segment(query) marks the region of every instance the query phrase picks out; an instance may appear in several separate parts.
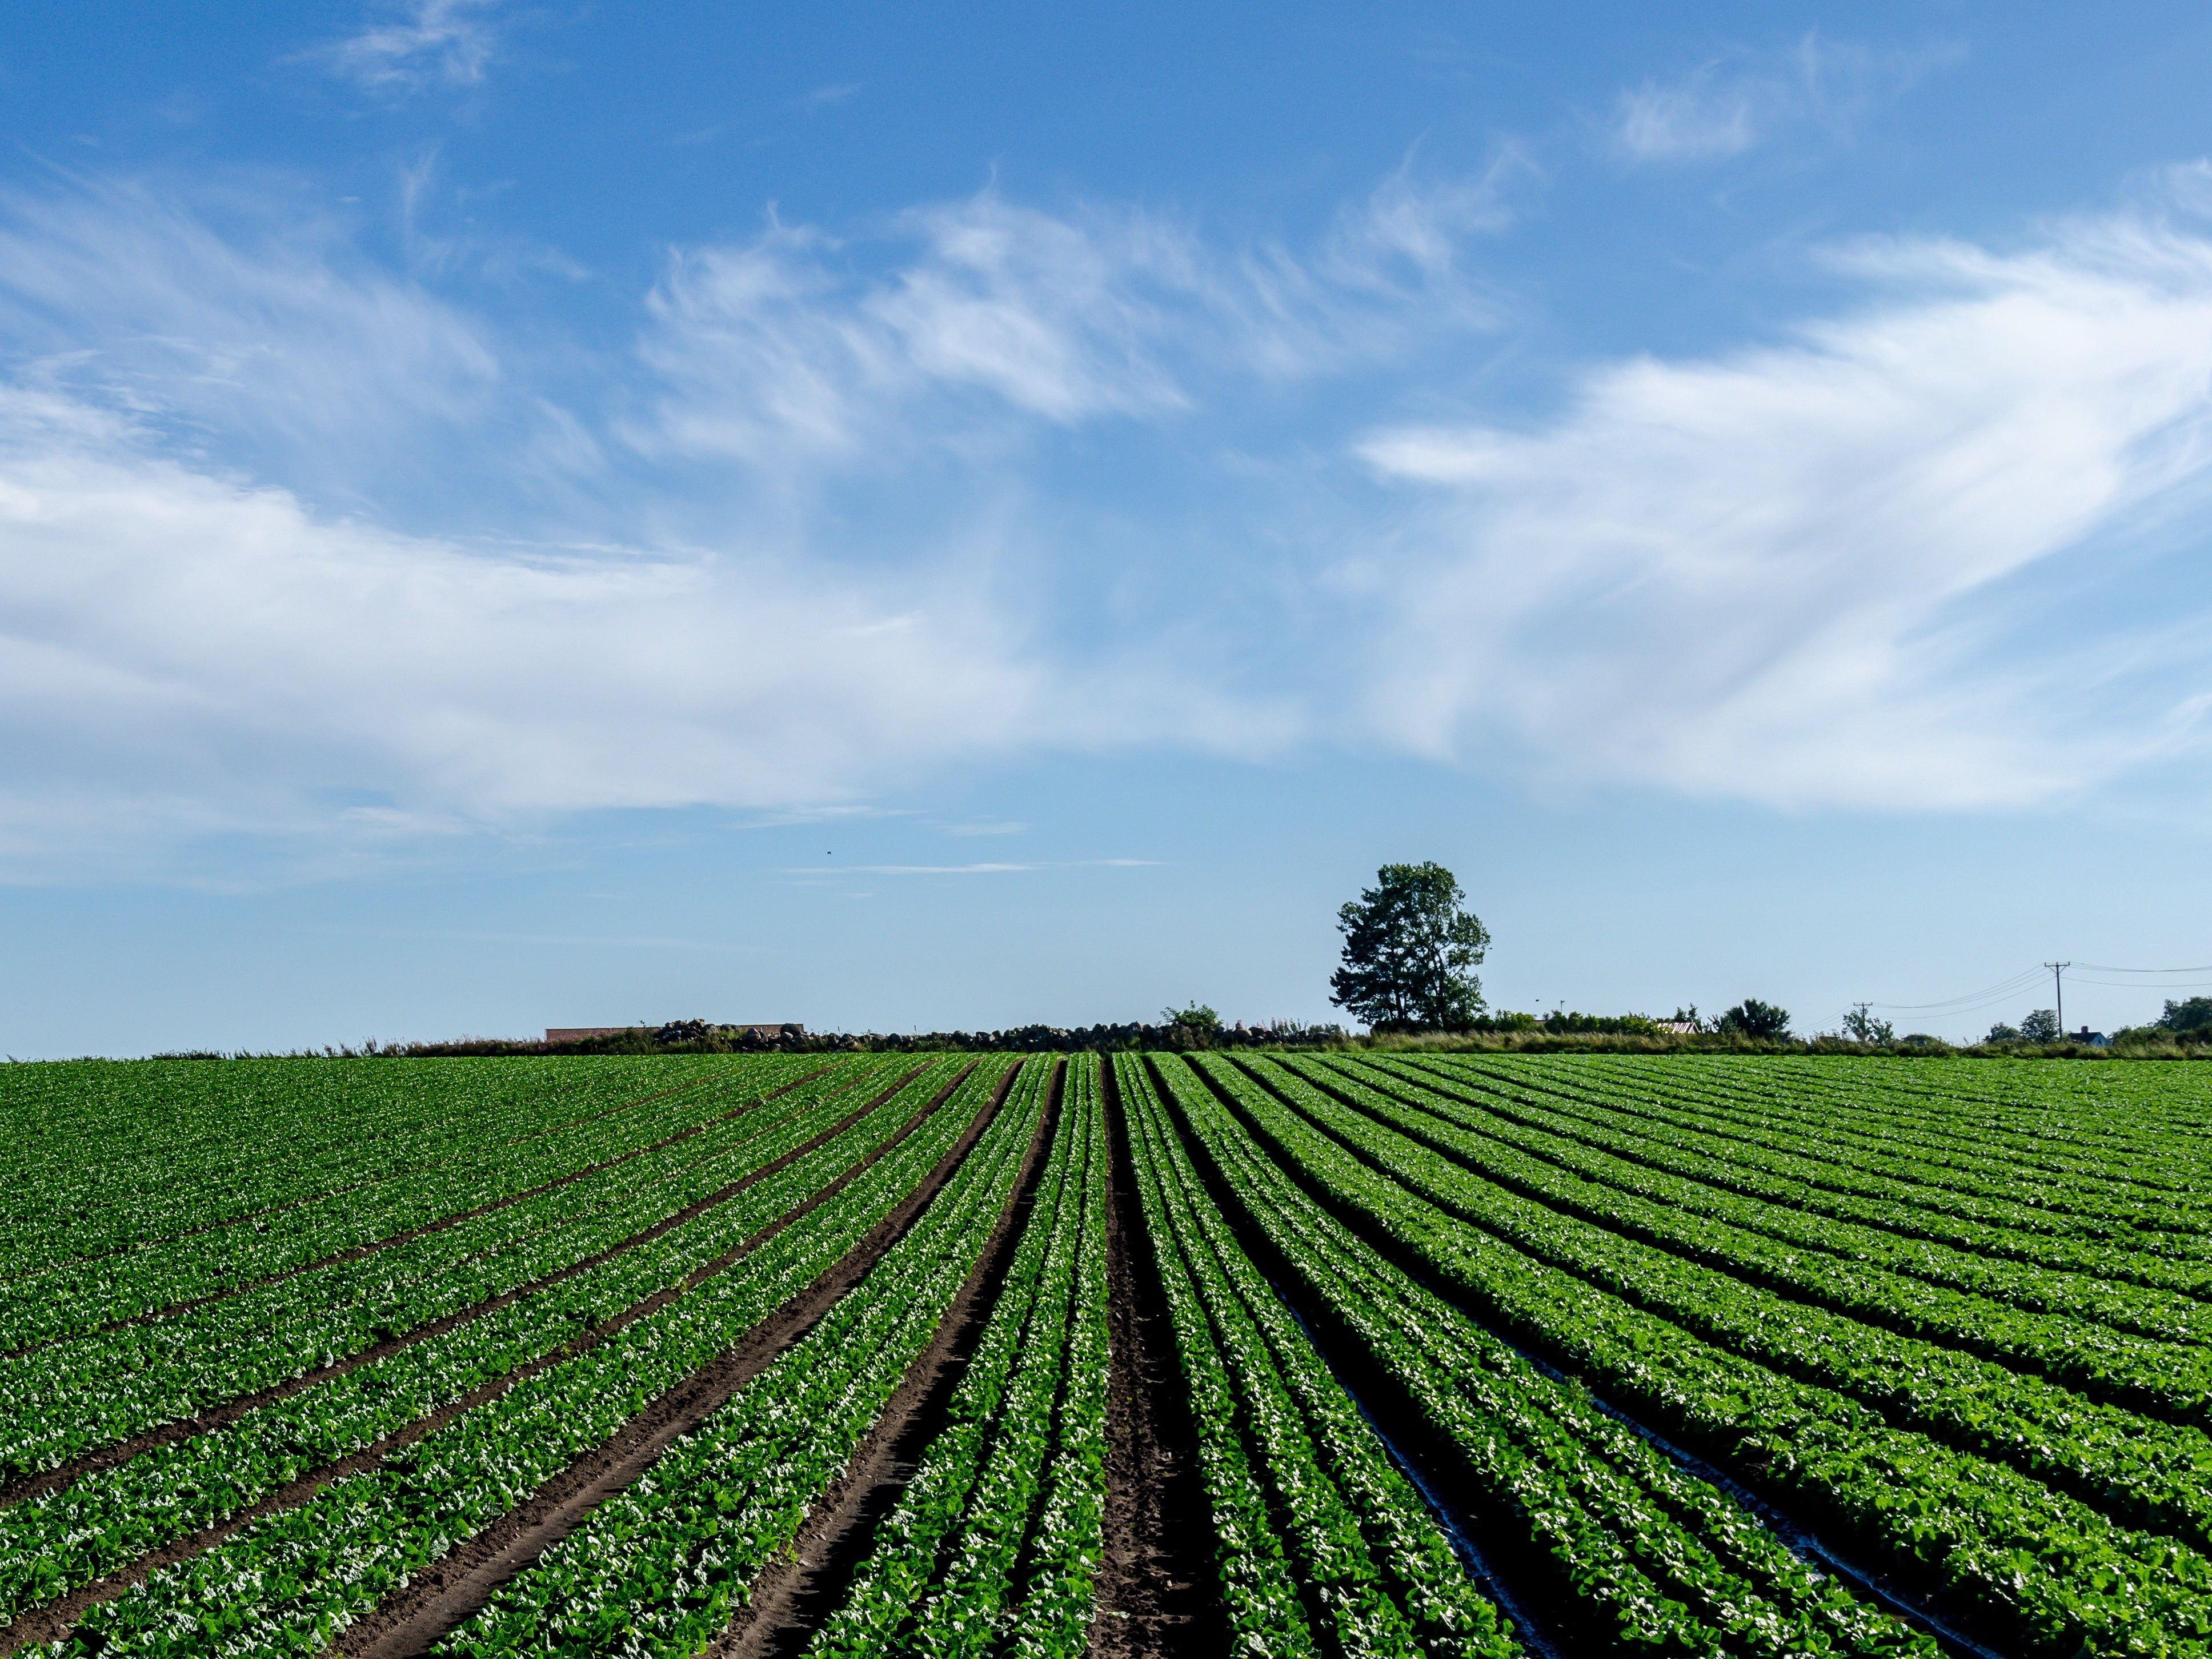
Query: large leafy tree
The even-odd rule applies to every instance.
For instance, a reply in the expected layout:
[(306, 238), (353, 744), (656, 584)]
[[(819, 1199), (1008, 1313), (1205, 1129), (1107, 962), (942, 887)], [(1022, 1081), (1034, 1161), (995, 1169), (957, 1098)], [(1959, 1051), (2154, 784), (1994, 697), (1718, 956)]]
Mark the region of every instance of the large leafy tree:
[(1780, 1040), (1789, 1036), (1789, 1014), (1783, 1007), (1748, 997), (1723, 1014), (1718, 1022), (1718, 1030), (1723, 1033), (1766, 1040)]
[(1332, 1001), (1373, 1029), (1432, 1030), (1467, 1027), (1483, 1013), (1485, 1006), (1474, 968), (1482, 961), (1491, 938), (1479, 919), (1462, 908), (1462, 892), (1453, 873), (1434, 862), (1385, 865), (1378, 872), (1377, 884), (1340, 908), (1338, 924), (1344, 937), (1342, 963), (1331, 976)]
[(2156, 1023), (2158, 1028), (2179, 1033), (2202, 1031), (2212, 1027), (2212, 998), (2198, 995), (2180, 1002), (2166, 1000), (2163, 1015)]

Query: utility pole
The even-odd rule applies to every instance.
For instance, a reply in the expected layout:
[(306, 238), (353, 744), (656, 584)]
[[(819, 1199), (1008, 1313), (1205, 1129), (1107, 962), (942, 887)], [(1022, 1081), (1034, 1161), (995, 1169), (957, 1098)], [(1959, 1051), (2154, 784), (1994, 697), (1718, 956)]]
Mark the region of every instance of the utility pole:
[(2065, 1034), (2063, 1009), (2063, 969), (2073, 964), (2069, 961), (2059, 963), (2046, 962), (2043, 965), (2052, 969), (2054, 975), (2056, 1012), (2060, 1030), (2062, 1040)]

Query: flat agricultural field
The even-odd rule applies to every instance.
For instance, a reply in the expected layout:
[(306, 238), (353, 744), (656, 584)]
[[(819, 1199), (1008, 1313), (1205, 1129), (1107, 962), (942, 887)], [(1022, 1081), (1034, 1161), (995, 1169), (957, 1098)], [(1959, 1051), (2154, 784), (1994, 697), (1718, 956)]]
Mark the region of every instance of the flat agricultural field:
[(0, 1653), (301, 1655), (2207, 1655), (2212, 1637), (2212, 1073), (2172, 1063), (1344, 1054), (81, 1061), (0, 1070)]

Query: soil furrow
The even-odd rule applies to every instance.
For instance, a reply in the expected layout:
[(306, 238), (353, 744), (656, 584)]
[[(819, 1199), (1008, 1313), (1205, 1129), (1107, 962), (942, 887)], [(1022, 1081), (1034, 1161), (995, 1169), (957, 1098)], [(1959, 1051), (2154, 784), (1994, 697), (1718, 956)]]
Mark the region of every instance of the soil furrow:
[[(1580, 1394), (1688, 1474), (1720, 1489), (1749, 1511), (1790, 1552), (1814, 1570), (1830, 1575), (1961, 1659), (2002, 1659), (1977, 1629), (1981, 1621), (1972, 1608), (1948, 1609), (1941, 1600), (1873, 1570), (1807, 1522), (1790, 1505), (1680, 1444), (1504, 1329), (1407, 1249), (1401, 1247), (1287, 1164), (1278, 1164), (1284, 1174), (1371, 1249), (1546, 1376)], [(1378, 1368), (1358, 1364), (1359, 1340), (1325, 1303), (1300, 1301), (1292, 1310), (1326, 1337), (1359, 1386), (1358, 1394), (1418, 1468), (1449, 1471), (1461, 1461), (1452, 1442), (1431, 1430), (1402, 1389)], [(1555, 1572), (1527, 1543), (1486, 1525), (1471, 1510), (1449, 1517), (1467, 1531), (1519, 1606), (1575, 1606), (1571, 1595), (1563, 1601)], [(1191, 1136), (1171, 1109), (1204, 1180), (1246, 1249), (1280, 1285), (1293, 1282), (1296, 1272), (1246, 1215), (1202, 1143)], [(1241, 1123), (1247, 1121), (1231, 1096), (1200, 1067), (1191, 1068)]]
[(656, 1239), (786, 1168), (884, 1103), (919, 1073), (916, 1069), (801, 1146), (619, 1242), (568, 1266), (472, 1306), (386, 1338), (357, 1352), (277, 1384), (243, 1395), (192, 1416), (152, 1429), (0, 1488), (0, 1508), (67, 1486), (91, 1474), (118, 1466), (147, 1450), (216, 1430), (264, 1406), (289, 1397), (495, 1312), (529, 1296), (537, 1294)]
[(59, 1639), (91, 1608), (111, 1600), (162, 1568), (200, 1555), (265, 1516), (297, 1506), (336, 1481), (381, 1465), (392, 1453), (416, 1443), (476, 1407), (489, 1402), (521, 1382), (577, 1356), (659, 1309), (757, 1249), (835, 1194), (916, 1128), (974, 1068), (966, 1067), (896, 1132), (830, 1184), (679, 1281), (581, 1333), (560, 1347), (490, 1381), (438, 1411), (416, 1419), (363, 1449), (318, 1468), (230, 1517), (149, 1553), (132, 1564), (0, 1629), (0, 1659), (22, 1648)]
[(788, 1554), (757, 1578), (747, 1602), (702, 1659), (780, 1659), (797, 1654), (843, 1600), (855, 1572), (868, 1557), (879, 1522), (893, 1510), (931, 1442), (945, 1425), (951, 1400), (980, 1340), (1012, 1262), (1023, 1222), (1035, 1205), (1061, 1102), (1066, 1062), (1056, 1066), (1049, 1097), (1010, 1198), (976, 1263), (943, 1318), (928, 1347), (917, 1358), (840, 1478), (817, 1500)]
[(1102, 1079), (1109, 1149), (1108, 1237), (1109, 1345), (1111, 1355), (1103, 1547), (1088, 1653), (1090, 1659), (1158, 1659), (1182, 1652), (1226, 1652), (1229, 1640), (1206, 1528), (1207, 1506), (1198, 1466), (1197, 1443), (1175, 1352), (1172, 1328), (1146, 1235), (1130, 1157), (1127, 1127), (1111, 1057), (1104, 1056)]
[[(958, 1139), (910, 1194), (830, 1268), (748, 1334), (738, 1346), (672, 1389), (610, 1441), (539, 1487), (526, 1502), (466, 1542), (343, 1634), (329, 1653), (356, 1659), (413, 1659), (482, 1607), (496, 1590), (571, 1532), (599, 1506), (645, 1474), (670, 1443), (694, 1431), (808, 1330), (895, 1243), (954, 1170), (1001, 1108), (1019, 1065), (1011, 1066)], [(900, 1139), (917, 1127), (971, 1071), (971, 1064), (900, 1132)], [(865, 1164), (855, 1166), (838, 1184), (858, 1176)], [(805, 1206), (810, 1209), (832, 1194), (827, 1189)]]

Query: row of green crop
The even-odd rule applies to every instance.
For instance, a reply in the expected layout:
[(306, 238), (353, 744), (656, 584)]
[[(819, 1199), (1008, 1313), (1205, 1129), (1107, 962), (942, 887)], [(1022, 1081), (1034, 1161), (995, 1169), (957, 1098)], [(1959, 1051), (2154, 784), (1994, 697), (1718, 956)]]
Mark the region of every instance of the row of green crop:
[[(2081, 1169), (2116, 1170), (2148, 1184), (2163, 1180), (2168, 1161), (2191, 1141), (2191, 1133), (2176, 1122), (2168, 1110), (2193, 1089), (2192, 1074), (2163, 1068), (2055, 1066), (1999, 1061), (1938, 1069), (1884, 1061), (1870, 1065), (1789, 1057), (1745, 1066), (1702, 1064), (1683, 1073), (1732, 1091), (1765, 1085), (1786, 1102), (1803, 1096), (1844, 1107), (1896, 1137), (1996, 1150), (2031, 1160), (2056, 1159)], [(1613, 1080), (1661, 1080), (1667, 1073), (1637, 1059), (1608, 1073)]]
[(474, 1219), (367, 1256), (301, 1273), (164, 1321), (49, 1346), (0, 1364), (0, 1477), (19, 1479), (240, 1397), (281, 1385), (390, 1339), (458, 1316), (616, 1246), (792, 1150), (867, 1103), (846, 1087), (875, 1088), (866, 1074), (839, 1072), (757, 1109), (730, 1112), (701, 1133)]
[(15, 1352), (217, 1295), (503, 1202), (592, 1164), (696, 1129), (760, 1097), (739, 1079), (707, 1075), (657, 1100), (603, 1109), (518, 1140), (495, 1135), (445, 1149), (435, 1160), (360, 1183), (283, 1212), (173, 1243), (70, 1264), (0, 1289), (0, 1352)]
[(1133, 1168), (1198, 1435), (1200, 1461), (1216, 1537), (1217, 1574), (1234, 1650), (1257, 1656), (1309, 1654), (1510, 1656), (1523, 1650), (1493, 1604), (1474, 1589), (1434, 1519), (1231, 1231), (1197, 1176), (1139, 1060), (1119, 1056), (1117, 1075)]
[[(942, 1322), (1007, 1206), (1046, 1109), (1053, 1061), (1031, 1060), (991, 1129), (915, 1224), (815, 1327), (692, 1433), (673, 1443), (640, 1480), (607, 1502), (438, 1644), (435, 1651), (483, 1659), (528, 1653), (695, 1655), (714, 1641), (749, 1595), (761, 1570), (787, 1553), (811, 1504), (842, 1469)], [(1050, 1176), (1065, 1174), (1071, 1140), (1064, 1116)]]
[(1337, 1075), (1421, 1107), (1471, 1132), (1572, 1172), (1693, 1212), (1710, 1215), (1796, 1247), (1839, 1256), (1949, 1289), (1988, 1297), (2030, 1311), (2061, 1314), (2170, 1342), (2212, 1344), (2212, 1305), (2176, 1291), (2153, 1290), (1967, 1249), (1893, 1230), (1863, 1218), (1872, 1206), (1834, 1200), (1706, 1155), (1694, 1157), (1627, 1127), (1607, 1134), (1593, 1125), (1528, 1104), (1502, 1111), (1498, 1096), (1477, 1105), (1466, 1095), (1394, 1071), (1347, 1061), (1319, 1067), (1302, 1059), (1290, 1063), (1316, 1083)]
[(2030, 1146), (2001, 1146), (1989, 1134), (1970, 1147), (1950, 1139), (1933, 1142), (1899, 1113), (1876, 1119), (1843, 1090), (1815, 1100), (1767, 1098), (1768, 1090), (1730, 1087), (1727, 1079), (1687, 1073), (1646, 1074), (1630, 1091), (1674, 1115), (1701, 1120), (1718, 1133), (1770, 1144), (1778, 1142), (1923, 1187), (1986, 1202), (2011, 1205), (2085, 1237), (2136, 1237), (2167, 1248), (2200, 1231), (2208, 1213), (2194, 1194), (2144, 1184), (2115, 1166), (2069, 1169), (2038, 1159)]
[[(933, 1074), (775, 1174), (653, 1240), (435, 1335), (250, 1411), (222, 1428), (143, 1452), (127, 1462), (0, 1511), (0, 1619), (9, 1619), (94, 1582), (150, 1551), (239, 1513), (313, 1471), (364, 1449), (483, 1389), (564, 1352), (735, 1250), (874, 1154), (941, 1086)], [(876, 1166), (903, 1165), (959, 1131), (955, 1120), (986, 1080), (975, 1073), (953, 1101)]]
[(1473, 1310), (1619, 1400), (1644, 1419), (1697, 1444), (1723, 1466), (1837, 1528), (1890, 1572), (1972, 1607), (2014, 1644), (2039, 1654), (2202, 1653), (2212, 1596), (2212, 1561), (2174, 1539), (2129, 1529), (2020, 1472), (1887, 1424), (1872, 1409), (1834, 1390), (1792, 1379), (1475, 1230), (1373, 1169), (1249, 1080), (1234, 1091), (1240, 1114), (1274, 1155), (1345, 1217)]
[[(1958, 1151), (1909, 1144), (1894, 1133), (1873, 1132), (1844, 1107), (1824, 1113), (1767, 1109), (1742, 1095), (1703, 1085), (1690, 1073), (1649, 1079), (1645, 1097), (1672, 1118), (1696, 1121), (1715, 1133), (1764, 1144), (1785, 1143), (1804, 1156), (1906, 1183), (1927, 1192), (2039, 1215), (2056, 1229), (2089, 1237), (2134, 1238), (2148, 1234), (2165, 1249), (2200, 1243), (2211, 1212), (2172, 1193), (2153, 1193), (2090, 1176), (2062, 1177), (2054, 1172)], [(1455, 1056), (1449, 1069), (1496, 1073), (1483, 1063), (1461, 1064)]]
[[(977, 1655), (1002, 1650), (1060, 1656), (1081, 1654), (1088, 1639), (1091, 1580), (1102, 1547), (1105, 1384), (1105, 1137), (1095, 1057), (1073, 1058), (1046, 1176), (981, 1337), (950, 1399), (945, 1426), (932, 1440), (838, 1605), (808, 1645), (808, 1654), (845, 1659), (889, 1659), (890, 1655)], [(1022, 1574), (1025, 1546), (1037, 1571)]]
[(1553, 1207), (1473, 1171), (1464, 1135), (1443, 1121), (1342, 1082), (1340, 1099), (1321, 1094), (1279, 1067), (1257, 1074), (1309, 1121), (1414, 1194), (1531, 1258), (1569, 1273), (1708, 1340), (1802, 1380), (1838, 1390), (1885, 1417), (1968, 1451), (2010, 1463), (2123, 1520), (2172, 1532), (2197, 1544), (2212, 1543), (2212, 1440), (2197, 1427), (2147, 1419), (1985, 1361), (1776, 1295), (1610, 1229), (1606, 1218), (1633, 1203), (1624, 1197)]
[(1185, 1066), (1163, 1061), (1163, 1077), (1194, 1147), (1285, 1272), (1395, 1392), (1432, 1442), (1465, 1510), (1481, 1520), (1492, 1544), (1525, 1563), (1525, 1584), (1576, 1651), (1592, 1644), (1668, 1655), (1934, 1654), (1933, 1644), (1805, 1565), (1729, 1496), (1684, 1473), (1629, 1428), (1595, 1409), (1582, 1391), (1553, 1379), (1390, 1265), (1290, 1182)]
[(506, 1067), (477, 1075), (446, 1067), (414, 1077), (395, 1067), (317, 1067), (310, 1063), (247, 1063), (235, 1078), (224, 1066), (201, 1066), (211, 1094), (237, 1096), (240, 1121), (154, 1153), (127, 1144), (83, 1147), (80, 1164), (10, 1182), (4, 1199), (12, 1224), (0, 1244), (0, 1277), (11, 1279), (122, 1251), (161, 1247), (234, 1229), (277, 1224), (307, 1207), (434, 1166), (446, 1158), (535, 1134), (712, 1074), (705, 1060), (686, 1060), (678, 1067), (638, 1060), (600, 1068), (569, 1061), (538, 1076)]
[(2072, 1237), (2033, 1212), (1991, 1216), (1962, 1196), (1876, 1177), (1783, 1148), (1706, 1133), (1687, 1127), (1650, 1102), (1594, 1093), (1548, 1076), (1523, 1079), (1385, 1060), (1378, 1067), (1487, 1111), (1500, 1111), (1639, 1158), (1648, 1147), (1664, 1147), (1672, 1158), (1701, 1163), (1713, 1182), (1747, 1194), (1983, 1254), (2212, 1300), (2212, 1265), (2160, 1254), (2166, 1238), (2146, 1238), (2124, 1243)]
[[(438, 1194), (449, 1190), (463, 1194), (456, 1208), (501, 1196), (502, 1154), (535, 1164), (541, 1153), (557, 1170), (560, 1146), (603, 1119), (617, 1122), (637, 1113), (633, 1096), (610, 1097), (571, 1122), (441, 1125), (434, 1132), (415, 1133), (369, 1118), (360, 1133), (380, 1149), (373, 1167), (363, 1158), (277, 1205), (170, 1237), (157, 1231), (116, 1249), (89, 1251), (22, 1276), (0, 1288), (0, 1336), (8, 1352), (144, 1314), (362, 1245), (441, 1215)], [(262, 1176), (264, 1161), (283, 1162), (283, 1137), (231, 1159), (240, 1187), (250, 1187)], [(647, 1115), (684, 1112), (696, 1079), (676, 1099), (653, 1103)], [(179, 1158), (177, 1181), (187, 1184), (203, 1173), (195, 1163)]]
[(1258, 1074), (1330, 1120), (1379, 1126), (1361, 1144), (1399, 1157), (1419, 1181), (1443, 1180), (1444, 1190), (1419, 1189), (1548, 1260), (1611, 1285), (1656, 1308), (1693, 1307), (1690, 1320), (1712, 1319), (1720, 1340), (1737, 1344), (1736, 1330), (1797, 1322), (1804, 1341), (1833, 1354), (1838, 1370), (1910, 1374), (1916, 1393), (1948, 1395), (1979, 1419), (2000, 1398), (2007, 1413), (2069, 1440), (2069, 1463), (2093, 1443), (2160, 1445), (2160, 1459), (2195, 1451), (2203, 1477), (2212, 1477), (2212, 1442), (2199, 1431), (2212, 1401), (2212, 1350), (2185, 1343), (2160, 1343), (2063, 1316), (2033, 1314), (1820, 1253), (1792, 1249), (1753, 1231), (1705, 1218), (1628, 1188), (1586, 1177), (1469, 1130), (1422, 1102), (1404, 1103), (1340, 1073), (1325, 1073), (1329, 1096), (1313, 1095), (1307, 1074), (1262, 1061)]
[[(542, 1120), (560, 1094), (592, 1079), (577, 1072), (532, 1079), (513, 1067), (473, 1079), (351, 1076), (301, 1066), (252, 1063), (240, 1066), (62, 1067), (104, 1096), (110, 1110), (89, 1114), (70, 1098), (9, 1099), (0, 1109), (6, 1133), (0, 1170), (0, 1277), (13, 1277), (53, 1257), (68, 1258), (184, 1232), (334, 1187), (405, 1158), (407, 1144), (448, 1127), (459, 1103), (474, 1118), (526, 1128)], [(352, 1131), (365, 1124), (389, 1133), (386, 1139), (363, 1146)], [(10, 1066), (6, 1079), (27, 1074)]]
[(2147, 1145), (2134, 1145), (2117, 1128), (2077, 1145), (2039, 1136), (2014, 1136), (1989, 1121), (1986, 1109), (1961, 1111), (1924, 1097), (1890, 1099), (1877, 1085), (1850, 1087), (1826, 1080), (1812, 1088), (1791, 1088), (1783, 1077), (1754, 1095), (1729, 1088), (1726, 1080), (1686, 1073), (1678, 1078), (1654, 1077), (1649, 1083), (1683, 1091), (1707, 1108), (1748, 1123), (1756, 1133), (1795, 1133), (1808, 1126), (1842, 1152), (1922, 1160), (1939, 1165), (1978, 1189), (2025, 1196), (2029, 1202), (2072, 1209), (2080, 1200), (2162, 1210), (2176, 1202), (2201, 1214), (2195, 1187), (2173, 1165), (2170, 1137), (2160, 1135)]
[(717, 1273), (581, 1352), (526, 1376), (371, 1468), (321, 1488), (298, 1506), (254, 1522), (207, 1553), (164, 1569), (85, 1615), (73, 1635), (41, 1650), (52, 1655), (317, 1654), (343, 1629), (580, 1457), (607, 1443), (655, 1400), (732, 1347), (770, 1312), (828, 1269), (921, 1182), (995, 1088), (998, 1078), (976, 1073), (930, 1122), (746, 1256), (741, 1271)]
[(346, 1255), (502, 1206), (597, 1164), (634, 1156), (744, 1110), (763, 1097), (739, 1079), (705, 1078), (659, 1100), (617, 1106), (516, 1142), (491, 1139), (425, 1169), (380, 1178), (278, 1214), (182, 1241), (88, 1260), (0, 1286), (0, 1353), (13, 1358), (37, 1348), (103, 1332), (128, 1322), (155, 1322), (285, 1275), (296, 1275)]
[[(2145, 1123), (2139, 1108), (2089, 1109), (2076, 1100), (2072, 1111), (2014, 1093), (2022, 1084), (2064, 1075), (2064, 1067), (1977, 1066), (1946, 1076), (1943, 1087), (1929, 1083), (1927, 1073), (1874, 1066), (1813, 1066), (1786, 1060), (1756, 1068), (1701, 1067), (1682, 1073), (1679, 1081), (1697, 1081), (1726, 1093), (1762, 1090), (1784, 1108), (1838, 1113), (1887, 1139), (2002, 1157), (2017, 1163), (2128, 1181), (2154, 1188), (2172, 1188), (2171, 1161), (2176, 1141), (2172, 1129)], [(1614, 1087), (1666, 1083), (1667, 1073), (1627, 1064), (1602, 1077)], [(2092, 1073), (2101, 1082), (2126, 1073)]]

